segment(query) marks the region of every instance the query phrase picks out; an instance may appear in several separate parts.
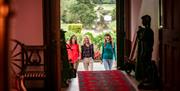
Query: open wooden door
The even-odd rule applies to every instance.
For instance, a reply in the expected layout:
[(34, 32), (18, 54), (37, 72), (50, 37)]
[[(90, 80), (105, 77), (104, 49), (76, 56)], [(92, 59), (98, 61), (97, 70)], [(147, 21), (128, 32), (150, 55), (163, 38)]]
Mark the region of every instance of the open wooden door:
[(161, 32), (161, 36), (162, 35), (160, 40), (161, 42), (161, 52), (160, 50), (161, 57), (160, 55), (161, 59), (160, 65), (161, 63), (161, 68), (162, 86), (163, 86), (162, 89), (164, 91), (179, 91), (180, 83), (180, 71), (179, 73), (180, 65), (180, 59), (179, 61), (180, 53), (180, 18), (180, 14), (179, 10), (180, 6), (180, 0), (163, 0), (163, 4), (162, 2), (163, 8), (163, 28)]

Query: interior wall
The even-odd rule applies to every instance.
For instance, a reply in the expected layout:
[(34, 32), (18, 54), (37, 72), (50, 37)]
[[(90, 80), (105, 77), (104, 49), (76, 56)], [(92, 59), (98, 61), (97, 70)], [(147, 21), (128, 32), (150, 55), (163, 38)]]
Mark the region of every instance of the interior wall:
[(11, 6), (13, 10), (14, 14), (12, 17), (11, 21), (11, 25), (10, 30), (11, 38), (14, 39), (19, 40), (19, 41), (28, 45), (42, 45), (43, 43), (43, 19), (42, 4), (42, 0), (12, 0), (12, 2)]
[(133, 40), (134, 36), (136, 33), (138, 29), (138, 26), (142, 26), (141, 22), (141, 18), (142, 16), (147, 14), (150, 15), (152, 20), (151, 21), (151, 27), (154, 32), (154, 44), (153, 51), (152, 60), (156, 60), (155, 61), (159, 60), (159, 56), (158, 49), (159, 49), (158, 47), (159, 43), (158, 38), (158, 28), (159, 26), (158, 21), (159, 17), (158, 19), (159, 14), (158, 16), (159, 12), (158, 14), (159, 10), (159, 0), (131, 0), (131, 40)]
[(142, 1), (143, 0), (131, 0), (131, 39), (133, 42), (134, 36), (137, 30), (140, 23), (140, 19), (139, 15), (140, 17), (140, 12)]
[[(15, 39), (27, 45), (43, 45), (43, 5), (42, 0), (11, 0), (11, 8), (13, 12), (12, 17), (10, 19), (10, 39)], [(17, 89), (16, 77), (13, 73), (12, 75), (10, 70), (10, 89)], [(12, 46), (14, 45), (10, 45), (10, 47)], [(16, 71), (18, 70), (14, 68)]]

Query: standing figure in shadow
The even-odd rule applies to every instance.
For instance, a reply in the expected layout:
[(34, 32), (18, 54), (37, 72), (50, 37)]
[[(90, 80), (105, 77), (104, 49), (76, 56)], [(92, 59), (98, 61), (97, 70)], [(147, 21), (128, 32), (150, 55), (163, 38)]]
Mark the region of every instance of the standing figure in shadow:
[(141, 88), (143, 83), (149, 83), (153, 80), (152, 77), (151, 70), (152, 72), (152, 63), (151, 61), (153, 49), (154, 39), (154, 33), (150, 27), (151, 23), (151, 17), (149, 15), (145, 15), (141, 17), (142, 21), (143, 27), (139, 26), (139, 29), (137, 33), (138, 49), (137, 58), (136, 71), (135, 73), (136, 79), (140, 81), (141, 82), (139, 86), (137, 86)]

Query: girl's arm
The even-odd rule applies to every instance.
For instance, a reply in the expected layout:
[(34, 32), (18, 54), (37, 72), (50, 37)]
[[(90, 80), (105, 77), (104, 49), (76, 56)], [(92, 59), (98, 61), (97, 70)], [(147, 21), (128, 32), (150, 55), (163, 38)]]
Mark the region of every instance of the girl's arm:
[(81, 58), (82, 60), (84, 56), (83, 53), (84, 49), (83, 51), (83, 44), (81, 47)]
[(101, 61), (103, 59), (104, 47), (104, 42), (102, 45), (102, 50), (101, 57)]
[(115, 60), (117, 60), (116, 49), (116, 44), (114, 43), (113, 53), (115, 58)]
[(94, 60), (94, 47), (92, 43), (92, 57)]
[(79, 45), (77, 45), (78, 57), (79, 60), (80, 58), (80, 54)]

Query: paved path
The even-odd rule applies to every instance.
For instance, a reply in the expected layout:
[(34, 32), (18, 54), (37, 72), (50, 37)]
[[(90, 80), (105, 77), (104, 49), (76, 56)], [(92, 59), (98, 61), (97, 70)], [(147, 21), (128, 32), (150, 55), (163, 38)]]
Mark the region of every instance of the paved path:
[[(99, 62), (94, 62), (93, 65), (93, 71), (96, 71), (105, 70), (104, 67), (104, 65)], [(84, 67), (82, 62), (80, 62), (78, 67), (78, 71), (84, 71)], [(116, 63), (114, 61), (113, 65), (112, 70), (116, 70)]]

